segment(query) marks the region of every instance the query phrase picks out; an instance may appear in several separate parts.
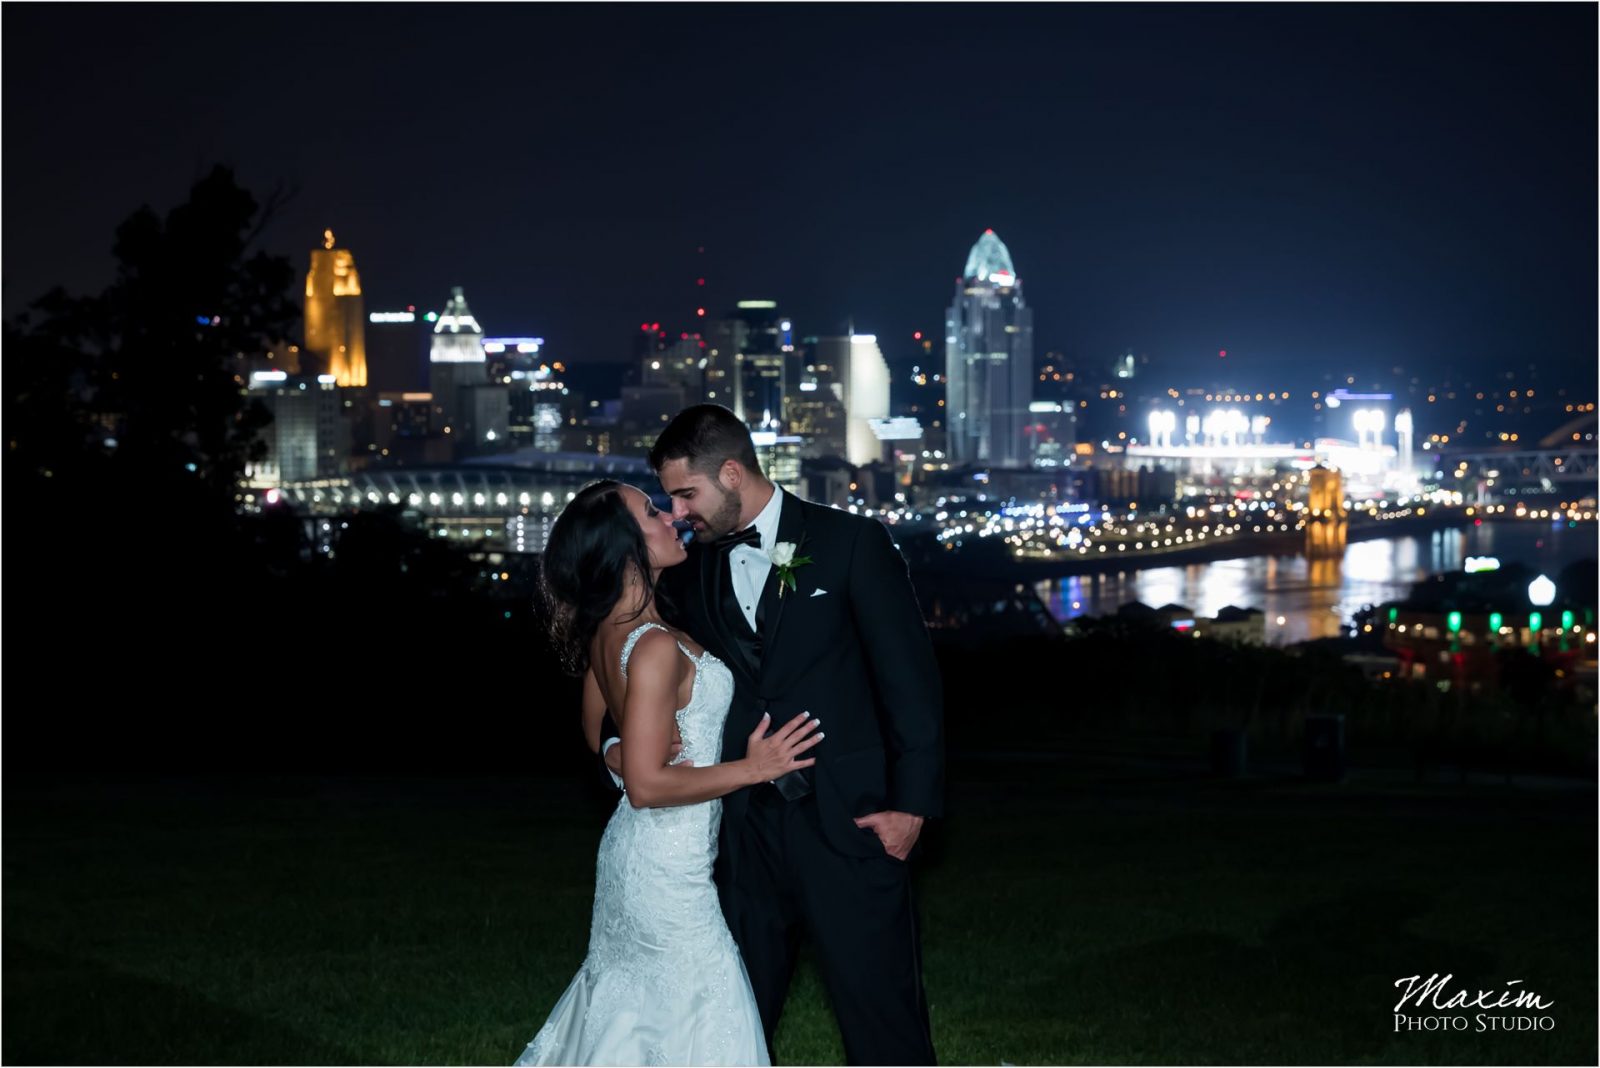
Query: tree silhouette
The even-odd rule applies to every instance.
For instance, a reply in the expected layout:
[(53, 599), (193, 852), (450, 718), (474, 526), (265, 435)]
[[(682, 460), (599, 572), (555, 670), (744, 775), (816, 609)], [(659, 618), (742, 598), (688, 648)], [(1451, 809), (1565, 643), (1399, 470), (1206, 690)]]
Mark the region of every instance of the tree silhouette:
[(193, 186), (188, 200), (161, 217), (145, 205), (119, 225), (113, 246), (116, 280), (101, 294), (77, 298), (53, 289), (7, 329), (8, 474), (14, 487), (55, 496), (88, 491), (122, 503), (130, 491), (168, 507), (231, 512), (236, 482), (247, 460), (262, 453), (258, 432), (269, 420), (261, 405), (247, 403), (233, 368), (236, 355), (260, 351), (271, 339), (285, 337), (299, 316), (290, 296), (293, 271), (286, 259), (251, 250), (262, 226), (285, 197), (276, 195), (263, 207), (220, 165)]

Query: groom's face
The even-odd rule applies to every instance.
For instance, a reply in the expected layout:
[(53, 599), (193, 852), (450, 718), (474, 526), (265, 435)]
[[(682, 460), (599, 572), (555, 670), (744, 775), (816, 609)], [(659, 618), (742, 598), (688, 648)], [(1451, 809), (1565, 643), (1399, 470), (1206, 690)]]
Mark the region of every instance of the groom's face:
[(741, 500), (736, 488), (728, 485), (720, 472), (715, 476), (691, 467), (685, 458), (667, 460), (657, 472), (663, 488), (672, 499), (674, 521), (687, 524), (697, 541), (709, 542), (736, 530), (741, 512)]

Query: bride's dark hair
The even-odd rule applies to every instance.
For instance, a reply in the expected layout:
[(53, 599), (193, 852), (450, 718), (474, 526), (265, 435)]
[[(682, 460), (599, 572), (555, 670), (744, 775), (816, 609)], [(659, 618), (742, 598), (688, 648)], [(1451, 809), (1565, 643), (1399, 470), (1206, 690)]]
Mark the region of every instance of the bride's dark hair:
[(623, 484), (611, 479), (588, 483), (568, 503), (553, 524), (541, 563), (541, 589), (548, 615), (551, 640), (568, 672), (579, 676), (589, 667), (589, 648), (597, 629), (621, 597), (630, 572), (636, 569), (645, 592), (633, 619), (638, 617), (656, 596), (647, 544), (638, 523), (622, 495)]

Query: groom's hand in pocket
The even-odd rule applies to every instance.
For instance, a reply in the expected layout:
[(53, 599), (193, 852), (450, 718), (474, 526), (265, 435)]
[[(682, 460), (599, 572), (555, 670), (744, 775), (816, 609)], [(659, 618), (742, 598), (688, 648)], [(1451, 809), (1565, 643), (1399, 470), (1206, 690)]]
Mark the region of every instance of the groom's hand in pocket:
[(856, 818), (854, 822), (860, 828), (870, 830), (878, 837), (886, 852), (897, 860), (905, 861), (918, 840), (924, 821), (924, 817), (890, 810)]

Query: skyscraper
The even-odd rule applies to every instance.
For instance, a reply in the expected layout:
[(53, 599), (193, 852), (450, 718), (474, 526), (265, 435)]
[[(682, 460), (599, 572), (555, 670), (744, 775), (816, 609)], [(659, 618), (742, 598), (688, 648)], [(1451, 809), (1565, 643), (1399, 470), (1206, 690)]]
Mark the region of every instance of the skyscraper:
[(775, 300), (744, 300), (731, 312), (708, 327), (709, 355), (707, 374), (707, 398), (727, 405), (752, 429), (775, 429), (787, 423), (786, 409), (795, 386), (797, 359), (792, 320), (779, 314)]
[(430, 356), (430, 381), (436, 412), (441, 417), (443, 432), (451, 435), (455, 454), (462, 456), (499, 451), (509, 444), (509, 390), (502, 384), (489, 382), (483, 331), (468, 307), (461, 287), (453, 287), (450, 302), (435, 324)]
[(1028, 427), (1033, 381), (1031, 309), (1025, 306), (1021, 284), (1006, 246), (992, 230), (986, 230), (971, 249), (946, 318), (946, 421), (948, 453), (952, 462), (1015, 466), (1027, 464), (1031, 459), (1024, 431)]
[(273, 421), (262, 434), (268, 451), (264, 458), (246, 463), (245, 476), (252, 486), (263, 487), (336, 476), (347, 471), (351, 429), (344, 415), (338, 388), (332, 375), (292, 376), (282, 370), (252, 372), (247, 396), (260, 401), (273, 415)]
[(845, 414), (845, 457), (852, 464), (860, 465), (883, 459), (885, 450), (869, 421), (886, 419), (889, 414), (890, 375), (887, 364), (874, 335), (855, 334), (847, 337), (825, 337), (818, 340), (817, 360), (835, 367)]
[(320, 359), (327, 373), (333, 375), (339, 387), (364, 387), (367, 383), (363, 301), (359, 276), (350, 250), (336, 248), (332, 231), (324, 230), (324, 248), (313, 250), (306, 281), (305, 317), (306, 349)]
[(368, 312), (366, 330), (367, 380), (369, 386), (380, 392), (426, 391), (428, 379), (429, 354), (432, 338), (432, 323), (412, 305), (406, 305), (400, 310)]

